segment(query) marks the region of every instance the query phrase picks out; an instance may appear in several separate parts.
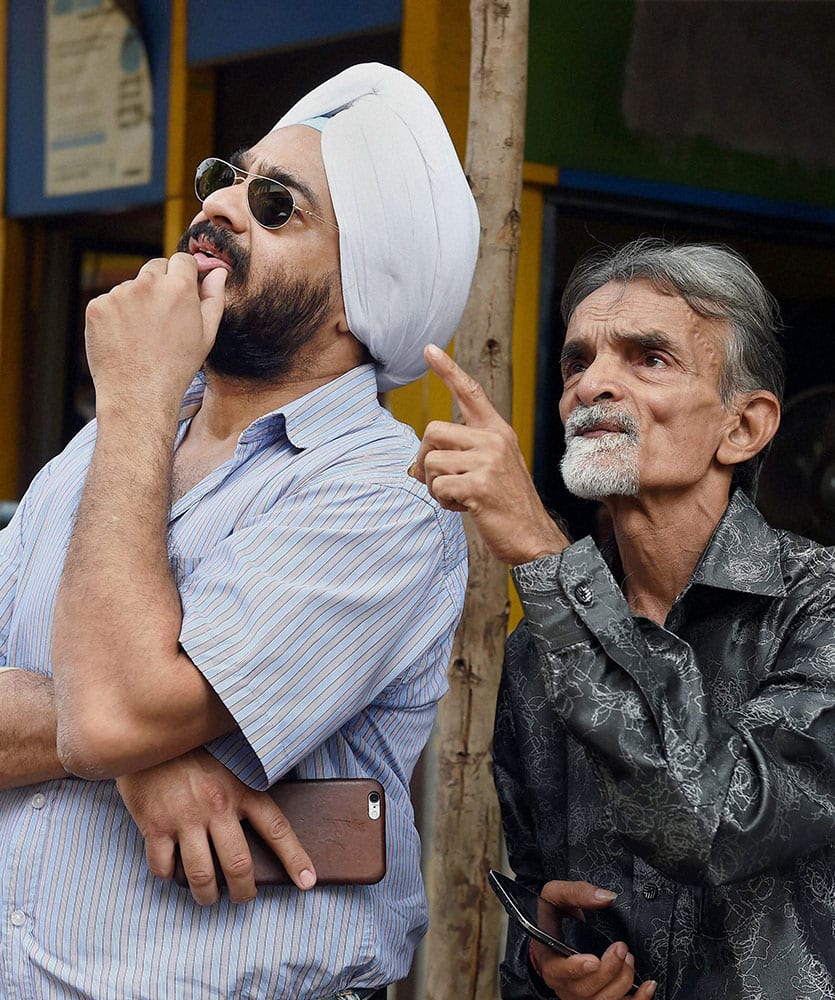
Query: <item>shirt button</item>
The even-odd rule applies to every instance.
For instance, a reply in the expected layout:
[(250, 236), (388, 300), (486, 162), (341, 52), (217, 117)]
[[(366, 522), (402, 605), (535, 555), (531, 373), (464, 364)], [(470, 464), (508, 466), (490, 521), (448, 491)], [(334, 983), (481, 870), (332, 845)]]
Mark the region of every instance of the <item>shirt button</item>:
[(24, 925), (26, 921), (26, 915), (22, 910), (16, 909), (11, 913), (11, 923), (16, 927), (20, 927)]
[(650, 901), (654, 900), (658, 894), (658, 889), (656, 885), (652, 884), (647, 884), (642, 888), (642, 893), (645, 898)]
[(574, 595), (576, 599), (581, 605), (588, 606), (592, 604), (593, 600), (593, 593), (590, 587), (584, 583), (579, 583), (574, 590)]
[(31, 806), (35, 809), (41, 809), (46, 803), (46, 799), (44, 795), (40, 793), (36, 793), (30, 800)]

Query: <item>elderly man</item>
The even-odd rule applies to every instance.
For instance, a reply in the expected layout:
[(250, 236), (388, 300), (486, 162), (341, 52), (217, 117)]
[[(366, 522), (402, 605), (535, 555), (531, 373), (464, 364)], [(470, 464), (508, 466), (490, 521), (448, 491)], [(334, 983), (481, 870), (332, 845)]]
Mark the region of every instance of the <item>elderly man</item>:
[[(170, 260), (152, 260), (130, 281), (90, 304), (86, 342), (97, 395), (97, 419), (38, 475), (0, 541), (0, 616), (4, 672), (0, 677), (0, 856), (3, 908), (0, 990), (4, 998), (311, 998), (364, 996), (405, 974), (427, 919), (408, 781), (432, 725), (466, 583), (466, 550), (458, 516), (443, 510), (405, 473), (418, 439), (379, 406), (377, 393), (421, 375), (427, 342), (448, 343), (465, 305), (477, 253), (478, 221), (472, 196), (441, 118), (423, 89), (395, 69), (371, 64), (352, 68), (308, 95), (257, 144), (227, 161), (209, 158), (196, 171), (201, 210)], [(316, 886), (311, 863), (262, 789), (285, 777), (368, 776), (383, 783), (387, 799), (388, 872), (375, 886)], [(297, 886), (256, 889), (239, 818), (248, 818), (280, 852)], [(194, 894), (154, 875), (171, 876), (176, 841)], [(219, 855), (230, 890), (218, 900), (211, 848)]]
[(752, 504), (760, 461), (778, 425), (783, 380), (774, 302), (745, 262), (726, 249), (643, 240), (579, 264), (565, 288), (561, 415), (565, 425), (564, 481), (572, 493), (602, 502), (611, 516), (614, 544), (604, 556), (589, 537), (572, 543), (542, 508), (509, 428), (497, 417), (478, 386), (437, 349), (427, 349), (431, 364), (457, 396), (468, 426), (430, 425), (414, 471), (447, 508), (468, 510), (492, 552), (510, 565), (526, 618), (508, 642), (495, 726), (494, 771), (512, 868), (521, 882), (556, 901), (588, 910), (614, 943), (601, 954), (563, 958), (511, 927), (503, 973), (503, 997), (617, 1000), (629, 993), (635, 969), (644, 982), (635, 996), (668, 1000), (831, 1000), (835, 993), (835, 556), (832, 551), (767, 525)]

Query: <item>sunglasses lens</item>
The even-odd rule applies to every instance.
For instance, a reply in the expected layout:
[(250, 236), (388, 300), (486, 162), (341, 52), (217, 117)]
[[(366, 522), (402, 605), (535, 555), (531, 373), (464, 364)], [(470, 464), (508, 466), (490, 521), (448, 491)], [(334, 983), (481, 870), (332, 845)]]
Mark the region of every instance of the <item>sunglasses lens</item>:
[[(287, 223), (291, 217), (294, 210), (294, 200), (289, 190), (279, 182), (267, 178), (252, 176), (247, 185), (247, 194), (250, 211), (255, 220), (266, 229), (277, 229)], [(195, 173), (195, 192), (201, 202), (220, 189), (234, 185), (238, 177), (238, 173), (233, 166), (217, 158), (207, 158), (200, 163)]]
[(234, 169), (228, 164), (221, 160), (214, 158), (209, 158), (202, 161), (197, 168), (195, 176), (195, 191), (198, 198), (201, 202), (219, 189), (235, 184), (236, 175)]
[(254, 177), (250, 182), (248, 188), (249, 205), (253, 216), (258, 223), (266, 228), (273, 229), (279, 228), (289, 221), (294, 209), (294, 202), (291, 194), (281, 183), (265, 178)]

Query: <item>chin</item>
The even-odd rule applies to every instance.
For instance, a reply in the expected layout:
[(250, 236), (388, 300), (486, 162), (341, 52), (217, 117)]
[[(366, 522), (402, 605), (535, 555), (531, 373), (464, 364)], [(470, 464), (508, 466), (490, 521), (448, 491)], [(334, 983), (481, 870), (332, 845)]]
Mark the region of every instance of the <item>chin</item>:
[(562, 477), (566, 487), (572, 494), (583, 499), (599, 501), (609, 497), (622, 496), (637, 496), (640, 487), (637, 459), (637, 447), (619, 442), (616, 449), (611, 446), (606, 438), (590, 440), (572, 438), (569, 442), (560, 465)]

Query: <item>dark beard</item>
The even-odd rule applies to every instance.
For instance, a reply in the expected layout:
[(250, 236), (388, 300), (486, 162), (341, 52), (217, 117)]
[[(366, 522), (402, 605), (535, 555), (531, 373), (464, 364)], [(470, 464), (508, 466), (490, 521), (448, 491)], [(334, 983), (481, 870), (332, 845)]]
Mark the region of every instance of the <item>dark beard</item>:
[(304, 279), (292, 280), (282, 274), (258, 291), (225, 308), (214, 344), (205, 362), (206, 367), (220, 375), (265, 384), (279, 380), (291, 370), (299, 353), (317, 334), (330, 308), (330, 279), (314, 284)]
[(227, 290), (234, 289), (239, 295), (226, 305), (213, 346), (204, 365), (216, 374), (259, 384), (271, 384), (283, 378), (292, 368), (299, 353), (317, 334), (330, 309), (332, 277), (315, 284), (304, 278), (293, 279), (284, 274), (276, 274), (269, 283), (253, 293), (245, 292), (250, 265), (249, 254), (238, 247), (227, 232), (206, 221), (193, 227), (182, 237), (178, 249), (188, 251), (188, 237), (204, 234), (229, 258), (233, 268), (227, 280)]

